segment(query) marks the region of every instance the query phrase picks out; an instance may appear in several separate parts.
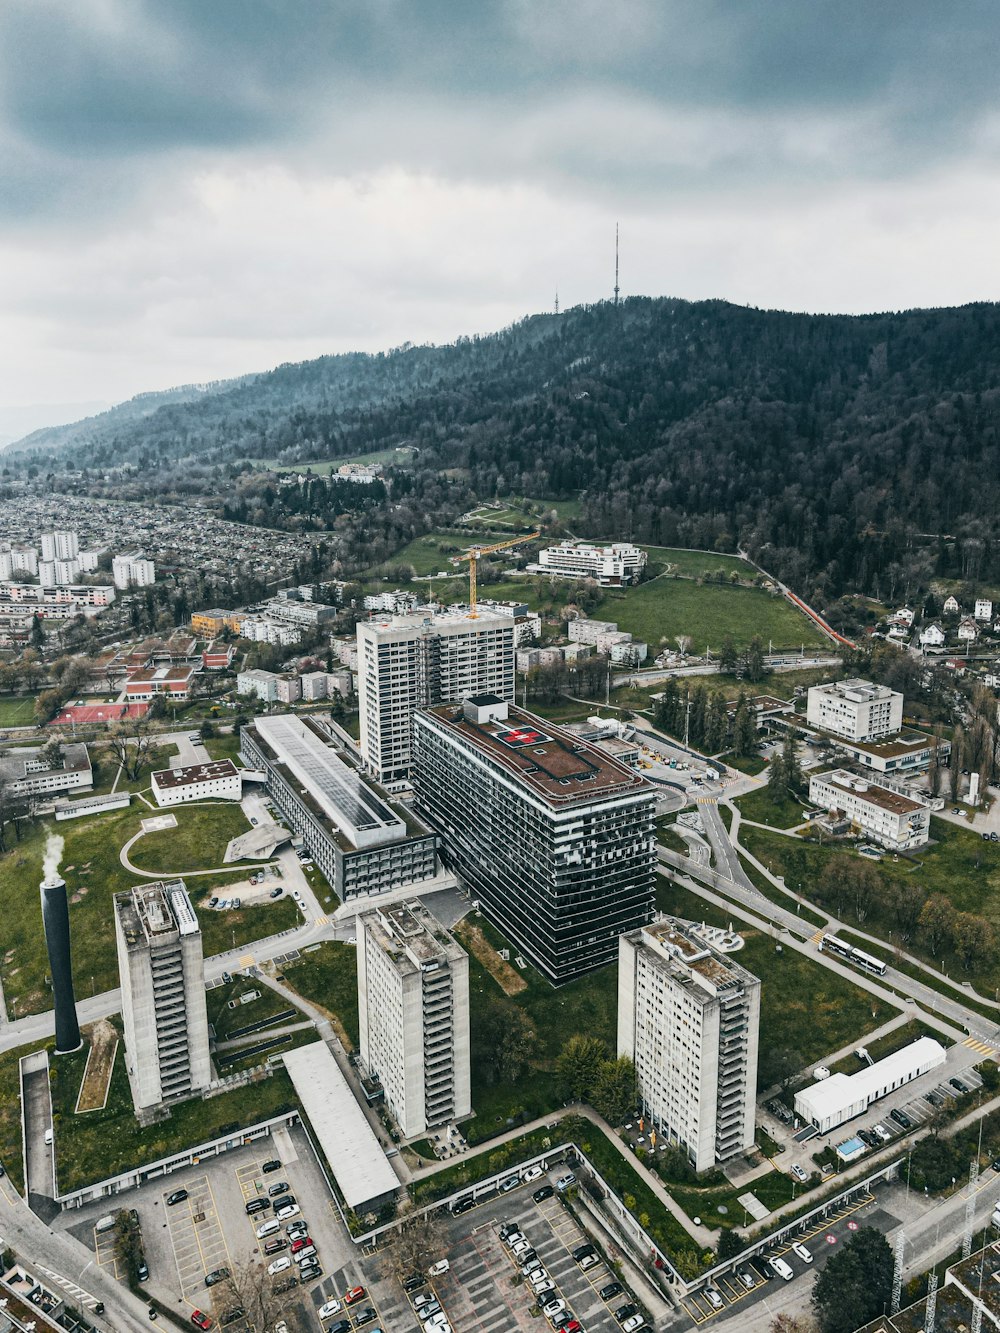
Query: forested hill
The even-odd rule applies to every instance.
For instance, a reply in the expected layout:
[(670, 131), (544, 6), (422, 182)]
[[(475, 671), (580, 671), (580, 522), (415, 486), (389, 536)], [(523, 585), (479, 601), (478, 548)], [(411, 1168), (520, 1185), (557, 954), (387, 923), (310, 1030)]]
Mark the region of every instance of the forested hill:
[(998, 402), (1000, 387), (1000, 306), (992, 304), (859, 317), (802, 315), (742, 308), (724, 303), (637, 298), (527, 319), (507, 331), (438, 348), (404, 348), (381, 356), (339, 356), (283, 367), (191, 401), (166, 404), (141, 421), (64, 429), (68, 448), (86, 447), (88, 466), (193, 456), (222, 461), (269, 457), (295, 461), (352, 455), (405, 442), (420, 447), (420, 468), (464, 468), (477, 495), (511, 492), (552, 498), (585, 493), (585, 531), (665, 543), (733, 548), (738, 542), (798, 586), (833, 596), (851, 586), (897, 595), (935, 572), (970, 577), (1000, 576)]

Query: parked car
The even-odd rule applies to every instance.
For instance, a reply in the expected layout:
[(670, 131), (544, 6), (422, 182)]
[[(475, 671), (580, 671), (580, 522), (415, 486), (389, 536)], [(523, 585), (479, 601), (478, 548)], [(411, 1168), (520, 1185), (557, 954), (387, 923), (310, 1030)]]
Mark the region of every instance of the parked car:
[(261, 1171), (266, 1174), (281, 1169), (282, 1163), (277, 1159), (270, 1159), (262, 1164)]
[(806, 1171), (797, 1163), (791, 1166), (791, 1172), (793, 1176), (801, 1182), (807, 1181), (808, 1177)]
[(273, 1276), (290, 1268), (292, 1263), (290, 1256), (284, 1255), (273, 1261), (268, 1267), (268, 1274)]
[[(319, 1309), (317, 1313), (319, 1319), (324, 1320), (340, 1313), (343, 1307), (340, 1301), (336, 1299), (332, 1299), (323, 1304)], [(332, 1328), (326, 1333), (333, 1333)], [(349, 1326), (349, 1321), (344, 1321)]]
[(572, 1251), (572, 1256), (575, 1261), (579, 1262), (587, 1256), (595, 1253), (595, 1246), (589, 1243), (585, 1243)]
[(596, 1254), (592, 1254), (584, 1257), (580, 1264), (580, 1268), (581, 1272), (586, 1272), (591, 1268), (598, 1265), (601, 1261), (600, 1256)]
[(344, 1293), (343, 1302), (346, 1307), (354, 1304), (365, 1297), (366, 1293), (364, 1286), (359, 1285), (349, 1289)]
[(811, 1253), (803, 1243), (796, 1242), (791, 1246), (794, 1252), (804, 1263), (813, 1263), (813, 1257)]
[(719, 1292), (715, 1288), (708, 1286), (705, 1290), (705, 1295), (713, 1309), (719, 1310), (723, 1308), (723, 1301)]
[(300, 1270), (300, 1278), (303, 1283), (309, 1282), (321, 1277), (323, 1271), (321, 1266), (315, 1262), (308, 1266), (303, 1266)]
[(961, 1094), (967, 1093), (969, 1089), (966, 1084), (956, 1077), (949, 1078), (949, 1085), (958, 1093)]
[(375, 1309), (369, 1306), (362, 1309), (355, 1314), (354, 1318), (355, 1326), (359, 1327), (371, 1322), (377, 1317)]
[(211, 1287), (224, 1280), (230, 1277), (230, 1273), (228, 1267), (221, 1267), (206, 1274), (204, 1281), (206, 1287)]
[(776, 1256), (769, 1259), (770, 1265), (776, 1274), (786, 1281), (790, 1281), (794, 1275), (792, 1268), (787, 1263), (784, 1259)]
[(568, 1173), (560, 1178), (556, 1184), (556, 1188), (559, 1192), (563, 1192), (576, 1183), (576, 1176), (572, 1173)]
[(901, 1110), (896, 1108), (890, 1111), (890, 1117), (904, 1129), (908, 1129), (912, 1127), (912, 1120)]
[(550, 1185), (546, 1184), (533, 1192), (532, 1197), (535, 1202), (541, 1202), (552, 1197), (555, 1193), (554, 1188)]
[(402, 1284), (403, 1290), (408, 1293), (418, 1289), (422, 1286), (426, 1284), (426, 1277), (418, 1273), (412, 1275), (404, 1280)]
[[(350, 1333), (352, 1325), (350, 1319), (342, 1319), (331, 1325), (326, 1333)], [(320, 1317), (323, 1317), (321, 1313)]]
[(500, 1183), (499, 1189), (501, 1193), (505, 1194), (516, 1188), (522, 1183), (520, 1176), (514, 1175), (507, 1178)]
[(644, 1323), (644, 1316), (637, 1314), (626, 1320), (622, 1325), (622, 1333), (637, 1333), (637, 1331)]
[(295, 1255), (295, 1261), (301, 1266), (315, 1260), (314, 1259), (317, 1252), (315, 1245), (309, 1244)]
[(275, 1216), (280, 1220), (285, 1220), (295, 1216), (302, 1211), (296, 1203), (285, 1202), (276, 1209)]
[(297, 1236), (291, 1243), (291, 1249), (294, 1254), (313, 1244), (312, 1239), (307, 1236)]
[(267, 1256), (279, 1253), (288, 1247), (288, 1241), (283, 1237), (279, 1236), (265, 1242), (262, 1253)]
[(210, 1317), (199, 1309), (194, 1309), (190, 1316), (191, 1322), (197, 1327), (202, 1330), (206, 1330), (210, 1329), (212, 1325), (212, 1321)]
[(746, 1269), (738, 1271), (737, 1276), (738, 1280), (745, 1289), (752, 1290), (756, 1284), (754, 1278)]
[(290, 1189), (288, 1182), (279, 1182), (268, 1187), (268, 1195), (273, 1198), (288, 1193)]
[(621, 1283), (613, 1281), (598, 1290), (598, 1295), (603, 1301), (608, 1301), (624, 1292)]
[(521, 1174), (521, 1180), (525, 1183), (530, 1183), (542, 1177), (544, 1173), (542, 1168), (536, 1164), (524, 1170)]
[(452, 1214), (458, 1216), (472, 1209), (476, 1206), (476, 1200), (471, 1196), (465, 1196), (458, 1200), (452, 1205), (451, 1210)]
[(165, 1201), (168, 1206), (175, 1205), (189, 1198), (189, 1190), (182, 1188), (174, 1191), (167, 1196)]
[(616, 1319), (620, 1324), (624, 1324), (625, 1321), (632, 1317), (638, 1312), (638, 1308), (636, 1304), (630, 1302), (623, 1305), (613, 1312)]

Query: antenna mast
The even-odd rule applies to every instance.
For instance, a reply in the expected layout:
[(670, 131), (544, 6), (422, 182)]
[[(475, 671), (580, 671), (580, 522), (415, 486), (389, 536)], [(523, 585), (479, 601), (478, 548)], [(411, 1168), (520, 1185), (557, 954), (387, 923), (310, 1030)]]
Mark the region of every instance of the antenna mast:
[(619, 226), (616, 222), (615, 259), (615, 275), (614, 298), (614, 304), (617, 308), (619, 302)]
[(555, 315), (559, 315), (559, 301), (558, 290), (556, 290), (555, 297), (555, 302), (554, 311)]

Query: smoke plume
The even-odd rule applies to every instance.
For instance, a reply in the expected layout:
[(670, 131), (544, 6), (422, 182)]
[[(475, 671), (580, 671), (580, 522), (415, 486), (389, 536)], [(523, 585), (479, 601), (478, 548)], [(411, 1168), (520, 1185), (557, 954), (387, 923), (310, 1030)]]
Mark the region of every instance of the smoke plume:
[(64, 845), (64, 840), (61, 836), (50, 834), (47, 840), (43, 863), (43, 875), (45, 883), (58, 878), (58, 872)]

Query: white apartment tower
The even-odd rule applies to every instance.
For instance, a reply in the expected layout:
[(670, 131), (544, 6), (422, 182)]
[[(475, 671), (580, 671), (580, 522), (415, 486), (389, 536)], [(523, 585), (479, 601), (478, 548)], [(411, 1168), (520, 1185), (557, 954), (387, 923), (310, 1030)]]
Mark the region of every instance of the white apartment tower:
[(136, 1113), (196, 1095), (212, 1081), (200, 926), (182, 880), (144, 884), (114, 895), (116, 941), (120, 975), (127, 1066)]
[(807, 723), (824, 731), (851, 741), (869, 741), (897, 733), (902, 728), (903, 694), (862, 679), (850, 679), (809, 688), (807, 699)]
[(76, 560), (79, 554), (79, 543), (78, 534), (74, 531), (54, 531), (41, 534), (41, 557), (43, 561), (70, 560)]
[(414, 901), (377, 909), (358, 917), (358, 987), (361, 1060), (369, 1074), (379, 1078), (384, 1088), (386, 1104), (406, 1138), (424, 1133), (429, 1127), (450, 1123), (471, 1113), (469, 1002), (469, 957), (425, 907)]
[(131, 586), (143, 587), (155, 583), (155, 565), (153, 561), (145, 557), (140, 550), (113, 557), (112, 570), (115, 587), (121, 590), (126, 590)]
[(488, 693), (510, 701), (514, 698), (514, 619), (504, 616), (461, 613), (438, 615), (418, 614), (372, 620), (357, 626), (361, 753), (369, 770), (382, 784), (407, 780), (411, 766), (411, 721), (416, 709)]
[(682, 1148), (697, 1171), (705, 1171), (753, 1146), (761, 981), (726, 955), (715, 953), (683, 923), (669, 918), (619, 938), (618, 1054), (633, 1059), (641, 1102), (659, 1134)]

